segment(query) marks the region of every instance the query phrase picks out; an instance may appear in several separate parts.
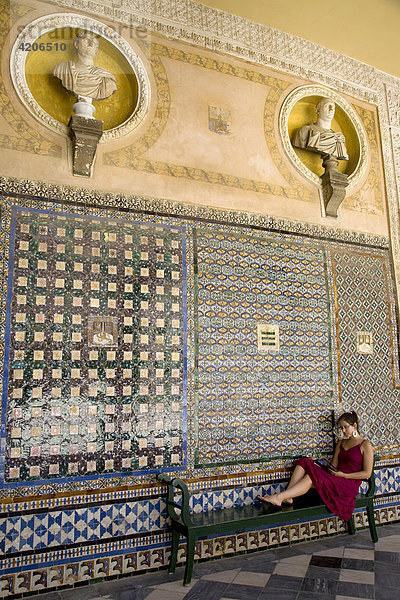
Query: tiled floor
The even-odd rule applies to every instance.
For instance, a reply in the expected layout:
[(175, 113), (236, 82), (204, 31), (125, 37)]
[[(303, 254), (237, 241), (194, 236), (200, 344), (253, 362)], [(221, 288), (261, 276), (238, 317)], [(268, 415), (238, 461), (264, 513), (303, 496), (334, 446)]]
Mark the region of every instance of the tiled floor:
[(174, 575), (170, 575), (164, 570), (152, 573), (119, 579), (39, 596), (39, 600), (253, 600), (352, 600), (357, 599), (400, 600), (400, 523), (378, 527), (379, 542), (374, 546), (367, 531), (357, 532), (355, 536), (342, 535), (305, 543), (195, 564), (191, 587), (182, 587), (183, 568), (179, 568)]

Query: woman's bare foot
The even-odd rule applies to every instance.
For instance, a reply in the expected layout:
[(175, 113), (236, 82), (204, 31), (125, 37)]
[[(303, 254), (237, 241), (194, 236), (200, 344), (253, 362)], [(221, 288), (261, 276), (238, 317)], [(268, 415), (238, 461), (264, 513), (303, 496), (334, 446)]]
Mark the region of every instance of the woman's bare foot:
[(282, 501), (283, 504), (292, 505), (293, 503), (293, 499), (291, 498), (289, 498)]
[(258, 499), (266, 503), (272, 504), (272, 505), (280, 507), (282, 504), (282, 500), (279, 498), (280, 494), (274, 494), (274, 495), (262, 497), (263, 496), (258, 496)]

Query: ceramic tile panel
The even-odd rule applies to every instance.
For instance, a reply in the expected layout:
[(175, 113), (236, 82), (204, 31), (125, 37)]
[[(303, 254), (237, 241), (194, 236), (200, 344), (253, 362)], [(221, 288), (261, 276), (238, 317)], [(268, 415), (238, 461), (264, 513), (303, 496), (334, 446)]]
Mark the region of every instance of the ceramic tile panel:
[[(398, 442), (400, 432), (398, 418), (387, 419), (387, 407), (390, 406), (391, 415), (398, 415), (400, 408), (400, 397), (398, 340), (393, 283), (390, 262), (385, 254), (373, 250), (347, 249), (331, 249), (331, 256), (335, 297), (335, 317), (337, 325), (338, 369), (340, 374), (339, 383), (339, 398), (344, 407), (355, 410), (361, 417), (361, 432), (378, 446), (384, 445), (389, 446)], [(362, 350), (357, 342), (358, 334), (368, 331), (367, 348)]]
[[(198, 266), (197, 290), (198, 362), (199, 369), (198, 380), (196, 459), (198, 465), (249, 461), (313, 451), (328, 452), (332, 449), (331, 424), (332, 398), (331, 327), (325, 255), (321, 244), (282, 237), (199, 229), (195, 239), (195, 256)], [(257, 343), (257, 328), (263, 324), (274, 328), (272, 335), (279, 335), (279, 343), (264, 351)]]
[(180, 467), (184, 464), (185, 354), (185, 280), (182, 233), (179, 229), (15, 208), (11, 225), (9, 294), (3, 405), (7, 452), (4, 473), (6, 484), (21, 482)]

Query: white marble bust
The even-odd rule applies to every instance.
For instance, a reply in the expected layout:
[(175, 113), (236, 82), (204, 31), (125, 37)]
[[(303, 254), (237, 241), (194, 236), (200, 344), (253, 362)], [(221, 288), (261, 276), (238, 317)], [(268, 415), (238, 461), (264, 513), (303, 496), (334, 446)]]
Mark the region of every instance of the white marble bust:
[(296, 133), (293, 144), (294, 146), (318, 153), (322, 155), (330, 155), (342, 160), (348, 160), (348, 156), (345, 144), (345, 136), (340, 132), (334, 132), (331, 128), (331, 123), (335, 113), (335, 103), (330, 98), (322, 98), (316, 106), (317, 119), (316, 123), (306, 125), (299, 129)]
[(97, 36), (93, 32), (84, 30), (78, 33), (74, 41), (74, 47), (77, 53), (77, 60), (58, 63), (54, 68), (53, 73), (67, 90), (77, 96), (80, 101), (92, 102), (90, 100), (100, 100), (105, 99), (112, 95), (117, 89), (116, 80), (113, 74), (105, 69), (94, 65), (94, 60), (98, 50), (99, 44)]

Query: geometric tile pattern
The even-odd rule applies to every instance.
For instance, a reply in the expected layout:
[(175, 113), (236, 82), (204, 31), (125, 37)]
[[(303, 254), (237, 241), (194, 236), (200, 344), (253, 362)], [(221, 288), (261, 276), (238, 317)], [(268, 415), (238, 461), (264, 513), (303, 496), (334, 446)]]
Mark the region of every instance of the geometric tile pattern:
[(15, 209), (10, 247), (11, 261), (8, 295), (8, 322), (3, 403), (7, 453), (5, 479), (9, 482), (28, 481), (155, 469), (183, 466), (184, 456), (185, 279), (181, 229), (55, 213)]
[[(320, 245), (296, 241), (283, 237), (209, 230), (197, 230), (198, 298), (197, 312), (198, 327), (197, 464), (212, 464), (262, 460), (279, 456), (331, 451), (332, 380), (329, 306), (324, 253)], [(259, 351), (257, 344), (257, 326), (264, 323), (279, 326), (279, 350)]]
[[(5, 379), (8, 391), (3, 397), (8, 452), (4, 478), (8, 485), (135, 473), (184, 466), (186, 294), (185, 250), (181, 227), (91, 216), (15, 208), (10, 248), (13, 273), (9, 280), (7, 349)], [(385, 445), (398, 444), (399, 374), (392, 286), (386, 250), (353, 251), (341, 244), (273, 233), (241, 232), (235, 228), (193, 228), (195, 251), (195, 303), (190, 308), (190, 335), (195, 335), (194, 416), (188, 425), (196, 443), (189, 449), (196, 466), (229, 465), (331, 451), (331, 412), (340, 405), (357, 409), (363, 417), (364, 431), (378, 446), (382, 439), (376, 415), (384, 415), (385, 404), (390, 400), (395, 421), (385, 429)], [(257, 342), (258, 325), (276, 326), (280, 343), (276, 350), (260, 351)], [(374, 354), (359, 354), (353, 338), (360, 331), (370, 331), (374, 341)], [(99, 334), (107, 341), (95, 342)]]
[[(364, 434), (380, 449), (400, 446), (400, 391), (397, 328), (393, 288), (388, 252), (377, 249), (353, 249), (327, 241), (299, 240), (292, 236), (239, 231), (220, 227), (213, 229), (196, 229), (194, 242), (196, 363), (195, 382), (195, 465), (201, 467), (263, 461), (302, 454), (317, 454), (329, 452), (332, 446), (331, 431), (332, 413), (355, 408), (361, 417)], [(260, 350), (257, 332), (263, 326), (277, 332), (278, 345), (266, 351)], [(360, 353), (357, 338), (366, 331), (373, 341), (373, 353)], [(385, 420), (388, 403), (391, 407), (392, 421)]]
[[(400, 396), (398, 342), (396, 332), (396, 319), (394, 305), (394, 294), (390, 279), (390, 265), (386, 254), (343, 250), (331, 250), (336, 301), (337, 342), (338, 350), (339, 392), (340, 399), (345, 409), (353, 408), (362, 418), (362, 432), (378, 446), (394, 444), (400, 440)], [(357, 334), (360, 330), (372, 333), (373, 353), (357, 352)], [(390, 406), (391, 418), (387, 418), (387, 407)]]
[(150, 534), (165, 527), (165, 504), (159, 498), (154, 500), (142, 500), (131, 503), (109, 504), (79, 509), (60, 510), (36, 514), (28, 513), (0, 519), (0, 530), (3, 534), (0, 543), (0, 553), (6, 553), (10, 557), (13, 553), (17, 553), (69, 545), (85, 542), (92, 543), (96, 541), (119, 538), (123, 536), (136, 536), (140, 534)]

